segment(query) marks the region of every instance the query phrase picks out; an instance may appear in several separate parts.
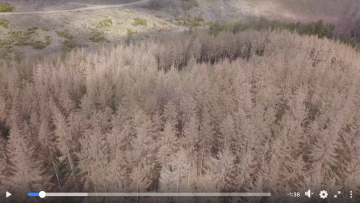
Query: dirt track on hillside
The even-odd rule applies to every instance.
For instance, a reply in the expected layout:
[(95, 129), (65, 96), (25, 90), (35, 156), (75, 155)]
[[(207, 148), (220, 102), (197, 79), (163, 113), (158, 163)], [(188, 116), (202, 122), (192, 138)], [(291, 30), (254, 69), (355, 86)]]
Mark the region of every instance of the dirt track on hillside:
[(149, 2), (149, 0), (143, 0), (135, 2), (113, 5), (100, 5), (92, 6), (81, 8), (65, 10), (61, 10), (43, 11), (39, 11), (21, 12), (8, 12), (0, 13), (0, 16), (9, 15), (17, 15), (36, 14), (47, 14), (56, 13), (73, 12), (82, 11), (95, 10), (102, 9), (115, 8), (133, 5), (141, 4)]

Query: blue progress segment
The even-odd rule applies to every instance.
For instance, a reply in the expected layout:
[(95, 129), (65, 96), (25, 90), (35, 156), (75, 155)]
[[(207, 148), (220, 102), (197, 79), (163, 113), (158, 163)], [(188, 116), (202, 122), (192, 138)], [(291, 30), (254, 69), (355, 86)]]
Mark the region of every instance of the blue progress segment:
[(28, 193), (28, 196), (39, 196), (39, 193)]

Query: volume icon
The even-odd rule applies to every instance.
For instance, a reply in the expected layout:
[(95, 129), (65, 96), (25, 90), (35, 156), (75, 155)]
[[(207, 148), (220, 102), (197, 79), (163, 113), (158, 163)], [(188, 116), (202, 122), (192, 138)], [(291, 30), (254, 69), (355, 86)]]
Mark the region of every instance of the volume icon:
[(305, 196), (308, 196), (310, 198), (312, 194), (310, 188), (309, 190), (305, 192)]

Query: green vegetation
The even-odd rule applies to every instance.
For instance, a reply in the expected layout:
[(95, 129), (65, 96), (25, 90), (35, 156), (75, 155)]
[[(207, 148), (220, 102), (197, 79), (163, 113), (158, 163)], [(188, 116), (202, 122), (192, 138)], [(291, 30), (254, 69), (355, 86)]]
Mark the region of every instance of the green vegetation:
[(159, 25), (166, 26), (167, 26), (167, 23), (164, 21), (163, 21), (159, 23), (161, 24)]
[(222, 24), (214, 23), (209, 26), (209, 30), (210, 34), (217, 35), (221, 31), (230, 31), (236, 33), (249, 29), (261, 30), (268, 29), (274, 30), (275, 29), (284, 30), (284, 29), (296, 32), (302, 35), (306, 34), (307, 35), (317, 35), (322, 38), (323, 37), (331, 37), (331, 33), (336, 28), (332, 25), (328, 24), (324, 24), (322, 20), (320, 20), (317, 22), (312, 22), (308, 24), (304, 25), (300, 24), (300, 22), (296, 23), (285, 23), (278, 21), (272, 21), (262, 17), (260, 19), (254, 22), (245, 23), (239, 22), (234, 22), (226, 23)]
[(78, 45), (72, 40), (66, 40), (61, 44), (63, 44), (62, 49), (62, 54), (64, 55), (70, 51)]
[(121, 8), (120, 11), (126, 13), (130, 14), (134, 14), (136, 12), (131, 10), (126, 10)]
[(195, 27), (202, 26), (205, 21), (204, 20), (201, 16), (197, 16), (193, 17), (189, 15), (184, 16), (186, 17), (181, 18), (177, 18), (177, 19), (174, 24), (178, 26)]
[(14, 61), (16, 61), (19, 65), (22, 59), (23, 59), (23, 55), (20, 53), (15, 53), (14, 56)]
[(5, 48), (6, 52), (10, 52), (13, 46), (31, 46), (32, 48), (41, 50), (48, 46), (51, 42), (51, 38), (50, 36), (46, 36), (45, 38), (45, 42), (37, 40), (33, 40), (32, 37), (36, 35), (37, 35), (36, 30), (39, 28), (35, 27), (31, 27), (33, 28), (30, 28), (25, 31), (10, 31), (8, 36), (2, 39), (0, 39), (0, 48)]
[(99, 22), (97, 27), (100, 28), (106, 28), (111, 26), (112, 24), (113, 26), (113, 20), (108, 17), (105, 18), (105, 19), (100, 22)]
[(67, 38), (65, 39), (69, 40), (73, 39), (73, 37), (69, 32), (68, 30), (63, 30), (65, 31), (55, 31), (58, 36), (60, 37)]
[(46, 46), (43, 42), (39, 41), (33, 41), (31, 44), (32, 48), (35, 49), (41, 50), (45, 48)]
[(360, 40), (357, 39), (353, 37), (347, 37), (347, 36), (341, 39), (342, 42), (351, 46), (358, 52), (360, 52)]
[(106, 40), (105, 35), (104, 29), (108, 28), (109, 27), (114, 23), (112, 19), (108, 17), (104, 17), (106, 18), (99, 22), (95, 28), (90, 28), (91, 32), (91, 37), (88, 39), (91, 40), (93, 42), (102, 42)]
[(102, 31), (97, 28), (92, 28), (91, 31), (92, 36), (88, 39), (91, 40), (93, 42), (101, 42), (105, 41), (105, 35), (104, 31)]
[(38, 41), (33, 41), (31, 42), (31, 46), (35, 49), (41, 50), (45, 48), (46, 47), (51, 44), (51, 38), (50, 36), (46, 36), (45, 38), (45, 42), (40, 41), (36, 40)]
[(14, 5), (8, 3), (2, 2), (0, 2), (0, 12), (11, 12), (15, 9)]
[(162, 32), (166, 30), (167, 29), (163, 27), (157, 30), (158, 32)]
[(7, 28), (9, 27), (9, 21), (6, 19), (0, 19), (0, 26), (4, 26), (2, 27)]
[(147, 21), (145, 19), (137, 17), (138, 18), (134, 18), (133, 21), (135, 21), (131, 24), (134, 26), (147, 26)]
[(127, 36), (130, 37), (131, 37), (137, 33), (138, 32), (131, 30), (133, 29), (127, 28)]
[(8, 40), (10, 40), (10, 43), (14, 43), (15, 46), (27, 46), (31, 44), (28, 42), (33, 36), (37, 34), (36, 32), (37, 28), (38, 27), (33, 27), (31, 28), (30, 28), (25, 31), (12, 31), (11, 30), (10, 35)]
[(11, 41), (4, 39), (0, 39), (0, 48), (5, 47), (11, 45)]
[(261, 30), (269, 29), (274, 30), (276, 29), (281, 30), (288, 30), (297, 33), (301, 35), (316, 35), (320, 38), (325, 38), (323, 37), (334, 39), (334, 38), (338, 39), (342, 42), (351, 46), (358, 51), (360, 51), (360, 40), (355, 37), (347, 36), (334, 36), (335, 26), (331, 24), (325, 24), (322, 19), (316, 22), (312, 22), (307, 24), (301, 24), (300, 22), (296, 23), (285, 23), (278, 21), (272, 21), (262, 17), (257, 21), (248, 23), (236, 22), (225, 23), (221, 24), (217, 23), (213, 23), (209, 25), (209, 33), (216, 36), (222, 31), (230, 31), (236, 33), (246, 30), (250, 29)]
[(48, 46), (51, 42), (51, 36), (46, 36), (45, 38), (46, 42), (45, 42)]

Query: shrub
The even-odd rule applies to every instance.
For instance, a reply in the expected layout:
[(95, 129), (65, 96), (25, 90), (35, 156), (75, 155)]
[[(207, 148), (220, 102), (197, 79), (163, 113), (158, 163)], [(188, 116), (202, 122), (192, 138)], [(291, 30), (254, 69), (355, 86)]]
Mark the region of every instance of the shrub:
[(97, 27), (100, 28), (110, 27), (113, 23), (113, 20), (108, 17), (105, 18), (105, 19), (100, 22), (99, 23)]
[(29, 44), (33, 47), (31, 48), (41, 50), (43, 49), (49, 45), (51, 44), (51, 38), (50, 36), (46, 36), (45, 38), (45, 42), (40, 41), (36, 40), (37, 41), (33, 41)]
[(43, 42), (39, 41), (33, 41), (31, 44), (32, 48), (35, 49), (41, 50), (45, 48), (46, 46)]
[(0, 12), (11, 12), (15, 9), (14, 5), (8, 3), (2, 2), (0, 2)]
[(134, 21), (132, 25), (135, 26), (139, 26), (139, 25), (143, 26), (147, 26), (147, 21), (145, 19), (141, 18), (134, 18), (133, 21)]
[(0, 19), (0, 26), (3, 26), (4, 28), (8, 28), (9, 24), (9, 21), (6, 19)]
[(67, 40), (63, 42), (62, 52), (63, 56), (77, 46), (77, 45), (74, 41), (70, 40)]
[(138, 32), (131, 30), (133, 29), (127, 28), (127, 35), (128, 37), (132, 37), (133, 35), (137, 33)]
[(36, 34), (35, 27), (33, 28), (29, 28), (28, 30), (24, 31), (14, 31), (10, 32), (10, 38), (9, 36), (11, 42), (15, 43), (15, 46), (26, 46), (30, 44), (28, 41), (29, 41), (34, 34)]
[(93, 42), (101, 42), (105, 41), (105, 34), (102, 32), (95, 32), (94, 31), (93, 36), (92, 36), (88, 39), (91, 40)]
[(45, 42), (40, 41), (36, 40), (38, 41), (32, 41), (30, 45), (32, 46), (32, 48), (40, 50), (44, 49), (46, 47), (51, 44), (51, 38), (50, 36), (46, 36), (45, 38)]
[(92, 36), (88, 39), (91, 40), (93, 42), (101, 42), (105, 41), (105, 33), (97, 28), (92, 28), (91, 31)]
[(174, 23), (175, 25), (180, 26), (195, 27), (200, 26), (204, 23), (204, 19), (200, 16), (193, 17), (189, 15), (185, 16), (187, 17), (181, 17), (177, 18), (177, 19)]
[(47, 45), (51, 44), (51, 37), (50, 36), (46, 36), (45, 39), (46, 40), (45, 44)]
[(73, 37), (69, 32), (68, 30), (63, 30), (65, 31), (55, 31), (56, 33), (59, 37), (63, 37), (69, 40), (73, 39)]

